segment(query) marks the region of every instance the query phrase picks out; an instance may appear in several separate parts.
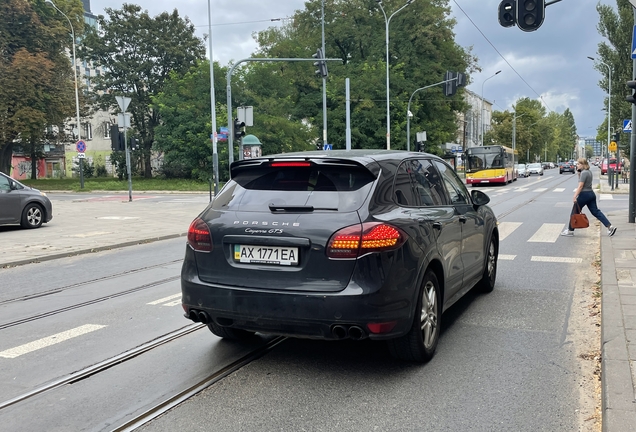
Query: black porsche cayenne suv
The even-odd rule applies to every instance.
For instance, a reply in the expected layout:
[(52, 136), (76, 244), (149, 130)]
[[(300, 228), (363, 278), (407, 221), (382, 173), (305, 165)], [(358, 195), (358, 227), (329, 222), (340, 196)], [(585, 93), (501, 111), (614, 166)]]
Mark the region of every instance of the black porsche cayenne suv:
[(494, 288), (499, 244), (496, 217), (487, 205), (489, 198), (482, 191), (474, 190), (469, 194), (462, 181), (445, 161), (430, 154), (379, 150), (354, 150), (281, 154), (236, 162), (231, 165), (231, 179), (209, 205), (190, 225), (181, 276), (182, 302), (186, 317), (193, 321), (205, 323), (214, 334), (222, 338), (239, 339), (251, 337), (257, 332), (320, 339), (358, 339), (387, 340), (393, 357), (413, 361), (428, 361), (433, 355), (439, 339), (441, 314), (474, 286), (487, 293)]

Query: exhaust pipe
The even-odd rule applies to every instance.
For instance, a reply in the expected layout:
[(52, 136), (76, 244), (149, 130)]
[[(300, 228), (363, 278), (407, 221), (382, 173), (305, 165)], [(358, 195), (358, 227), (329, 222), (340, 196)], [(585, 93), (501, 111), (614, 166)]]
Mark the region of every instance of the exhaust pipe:
[(353, 340), (359, 340), (363, 339), (367, 336), (366, 335), (364, 331), (361, 327), (357, 326), (351, 326), (349, 329), (348, 333), (349, 337)]
[(346, 328), (340, 325), (334, 325), (332, 328), (332, 332), (333, 336), (337, 339), (342, 339), (346, 338), (347, 334), (347, 332)]
[(199, 321), (204, 324), (208, 324), (210, 322), (210, 318), (208, 314), (207, 313), (203, 311), (199, 311), (198, 314)]
[(188, 314), (188, 318), (194, 322), (200, 322), (200, 321), (197, 310), (191, 309)]

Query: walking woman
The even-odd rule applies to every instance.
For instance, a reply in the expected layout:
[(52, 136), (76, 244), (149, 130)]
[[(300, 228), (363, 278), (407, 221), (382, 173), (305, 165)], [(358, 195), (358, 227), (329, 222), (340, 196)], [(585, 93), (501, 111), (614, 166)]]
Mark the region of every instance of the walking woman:
[[(593, 216), (597, 218), (607, 229), (608, 236), (613, 236), (616, 232), (617, 228), (612, 226), (607, 218), (597, 206), (596, 199), (596, 195), (592, 188), (592, 174), (589, 170), (589, 164), (585, 158), (579, 158), (577, 161), (577, 170), (579, 173), (579, 182), (573, 198), (574, 205), (571, 214), (576, 214), (582, 211), (583, 207), (587, 206)], [(574, 236), (574, 229), (570, 223), (567, 229), (560, 234), (563, 236)]]

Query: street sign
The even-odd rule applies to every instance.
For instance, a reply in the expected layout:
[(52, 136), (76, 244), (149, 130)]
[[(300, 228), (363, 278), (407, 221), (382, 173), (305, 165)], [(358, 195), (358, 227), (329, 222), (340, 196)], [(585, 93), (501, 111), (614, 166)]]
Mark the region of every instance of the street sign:
[(120, 96), (115, 96), (117, 102), (122, 112), (126, 112), (128, 106), (132, 98), (128, 97)]
[(631, 56), (632, 59), (636, 59), (636, 26), (635, 24), (633, 31), (632, 43), (631, 52), (632, 53)]
[(85, 153), (81, 152), (79, 153), (78, 154), (78, 158), (81, 159), (85, 159)]
[(324, 143), (323, 146), (323, 150), (332, 150), (332, 144)]
[(76, 151), (79, 153), (84, 153), (86, 150), (86, 145), (84, 141), (82, 140), (78, 140), (76, 144)]
[(623, 132), (626, 133), (631, 133), (633, 128), (632, 121), (629, 119), (625, 119), (623, 122)]

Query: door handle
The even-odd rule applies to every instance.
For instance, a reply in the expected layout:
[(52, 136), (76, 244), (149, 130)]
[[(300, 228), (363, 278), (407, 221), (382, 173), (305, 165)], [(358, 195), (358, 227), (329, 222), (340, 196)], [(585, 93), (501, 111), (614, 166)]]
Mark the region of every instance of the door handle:
[(459, 220), (461, 223), (465, 223), (467, 222), (467, 218), (465, 216), (461, 216), (460, 215)]
[(438, 222), (434, 222), (433, 224), (433, 228), (440, 230), (442, 229), (442, 223)]

